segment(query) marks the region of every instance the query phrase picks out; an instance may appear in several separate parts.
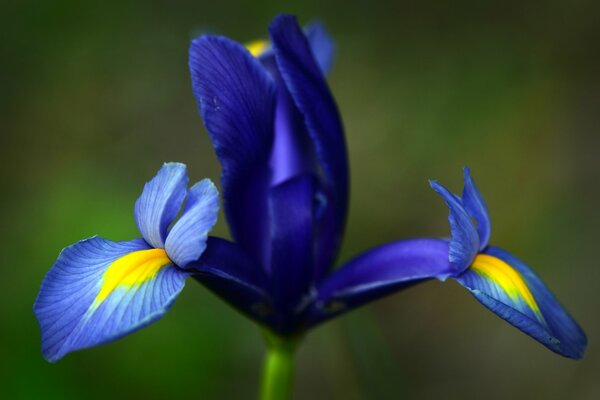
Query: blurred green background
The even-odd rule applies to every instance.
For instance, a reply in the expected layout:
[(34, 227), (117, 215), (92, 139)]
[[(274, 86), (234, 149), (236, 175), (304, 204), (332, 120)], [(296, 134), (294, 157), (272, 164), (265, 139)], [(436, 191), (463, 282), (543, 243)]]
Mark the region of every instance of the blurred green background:
[[(0, 147), (2, 151), (2, 276), (0, 280), (0, 399), (179, 399), (249, 399), (255, 396), (264, 345), (255, 327), (192, 280), (164, 320), (118, 342), (73, 354), (53, 366), (41, 358), (38, 328), (31, 309), (41, 280), (63, 247), (95, 233), (119, 241), (137, 236), (131, 210), (143, 184), (165, 160), (187, 162), (192, 180), (219, 177), (219, 166), (196, 109), (186, 63), (189, 40), (204, 31), (218, 32), (244, 42), (264, 35), (270, 18), (282, 11), (298, 14), (304, 23), (315, 17), (324, 21), (338, 42), (338, 55), (330, 82), (345, 121), (352, 173), (351, 211), (341, 259), (346, 259), (375, 244), (413, 236), (445, 236), (448, 232), (445, 205), (428, 187), (427, 178), (436, 178), (455, 190), (461, 189), (461, 166), (469, 164), (490, 208), (494, 225), (493, 242), (510, 250), (533, 266), (587, 331), (591, 343), (585, 358), (579, 363), (559, 357), (491, 314), (455, 283), (430, 282), (399, 293), (317, 329), (308, 336), (297, 354), (297, 399), (595, 399), (600, 398), (599, 307), (600, 266), (598, 262), (600, 111), (599, 7), (596, 1), (546, 2), (421, 2), (417, 5), (394, 1), (305, 1), (296, 3), (229, 1), (3, 1), (0, 6)], [(215, 233), (229, 235), (222, 218)]]

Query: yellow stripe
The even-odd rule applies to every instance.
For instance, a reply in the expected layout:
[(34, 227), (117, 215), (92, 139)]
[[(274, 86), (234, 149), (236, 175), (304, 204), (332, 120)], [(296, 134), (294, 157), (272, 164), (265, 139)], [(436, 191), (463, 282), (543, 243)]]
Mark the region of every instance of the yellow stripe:
[(164, 249), (149, 249), (130, 253), (114, 261), (104, 273), (102, 287), (95, 299), (92, 308), (97, 308), (117, 287), (124, 287), (127, 289), (137, 286), (155, 277), (159, 270), (171, 263)]
[(265, 40), (259, 39), (261, 40), (256, 40), (249, 43), (245, 46), (248, 51), (255, 57), (260, 57), (265, 51), (268, 47), (269, 46), (269, 42)]
[(517, 302), (520, 298), (526, 303), (540, 321), (544, 322), (538, 305), (536, 301), (520, 273), (507, 263), (502, 260), (487, 254), (480, 254), (476, 256), (471, 267), (473, 271), (489, 279), (502, 288), (512, 301)]

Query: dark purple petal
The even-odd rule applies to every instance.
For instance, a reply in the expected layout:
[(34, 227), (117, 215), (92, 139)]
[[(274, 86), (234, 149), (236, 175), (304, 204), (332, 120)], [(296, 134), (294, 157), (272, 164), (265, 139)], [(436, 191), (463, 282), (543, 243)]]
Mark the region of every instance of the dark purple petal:
[(209, 236), (206, 249), (198, 261), (188, 264), (186, 269), (200, 282), (239, 311), (260, 323), (268, 323), (274, 316), (272, 300), (268, 294), (268, 280), (263, 270), (250, 255), (239, 246), (224, 239)]
[[(324, 75), (328, 75), (333, 65), (335, 53), (335, 44), (333, 39), (328, 32), (323, 24), (319, 21), (312, 21), (303, 28), (303, 31), (309, 43), (313, 55), (323, 74)], [(261, 48), (261, 51), (253, 55), (263, 62), (265, 66), (269, 66), (274, 57), (270, 42)]]
[(273, 141), (275, 98), (275, 85), (258, 60), (239, 44), (223, 37), (204, 36), (193, 41), (190, 48), (190, 67), (194, 92), (202, 117), (222, 166), (222, 181), (225, 210), (233, 237), (258, 260), (262, 260), (266, 252), (263, 244), (268, 241), (267, 210), (267, 192), (270, 179), (268, 163)]
[(449, 276), (454, 273), (455, 269), (448, 261), (448, 241), (440, 239), (413, 239), (390, 243), (377, 247), (362, 254), (347, 263), (322, 282), (317, 288), (316, 298), (308, 314), (309, 326), (319, 323), (391, 293), (424, 280), (434, 278), (444, 280)]
[(469, 167), (464, 167), (464, 187), (462, 197), (462, 202), (465, 208), (468, 212), (477, 222), (477, 230), (480, 242), (479, 249), (482, 250), (488, 245), (491, 234), (491, 224), (487, 206), (482, 196), (474, 182), (471, 176)]
[(560, 304), (546, 286), (537, 276), (530, 267), (506, 251), (499, 248), (490, 246), (484, 251), (484, 255), (476, 258), (473, 266), (455, 279), (470, 291), (476, 299), (497, 315), (555, 352), (566, 357), (578, 359), (582, 357), (587, 344), (587, 339), (584, 332), (576, 322)]
[(454, 265), (458, 274), (468, 267), (479, 250), (479, 239), (478, 234), (471, 220), (471, 217), (462, 204), (460, 198), (450, 192), (444, 187), (435, 181), (430, 181), (431, 186), (445, 201), (449, 209), (449, 214), (448, 218), (451, 230), (451, 237), (449, 249), (449, 261)]
[[(314, 272), (314, 251), (313, 247), (314, 223), (314, 203), (315, 183), (313, 178), (308, 175), (303, 175), (283, 183), (272, 190), (270, 198), (271, 232), (272, 237), (271, 242), (272, 253), (271, 260), (271, 281), (273, 297), (278, 311), (293, 318), (296, 312), (302, 296), (307, 294)], [(289, 325), (291, 321), (281, 321), (282, 327)]]
[(330, 271), (335, 261), (338, 246), (341, 241), (343, 233), (336, 225), (336, 211), (334, 200), (334, 194), (319, 185), (315, 194), (315, 258), (315, 269), (314, 278), (315, 282), (320, 282)]
[[(341, 120), (334, 100), (330, 92), (320, 68), (316, 61), (307, 38), (298, 25), (295, 17), (284, 15), (280, 15), (271, 23), (270, 32), (278, 69), (298, 109), (304, 117), (308, 132), (314, 143), (316, 153), (328, 185), (333, 193), (333, 202), (329, 205), (335, 209), (335, 225), (338, 232), (342, 232), (345, 222), (348, 199), (348, 174), (347, 155)], [(335, 243), (331, 250), (335, 253), (339, 243)]]

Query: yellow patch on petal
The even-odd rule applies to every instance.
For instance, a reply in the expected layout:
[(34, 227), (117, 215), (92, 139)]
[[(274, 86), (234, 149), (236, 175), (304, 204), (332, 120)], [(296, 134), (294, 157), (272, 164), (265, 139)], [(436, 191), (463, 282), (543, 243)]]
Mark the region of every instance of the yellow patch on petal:
[(475, 258), (471, 266), (472, 270), (492, 281), (502, 288), (511, 300), (516, 302), (520, 300), (524, 301), (540, 321), (544, 323), (544, 320), (537, 303), (521, 274), (506, 262), (493, 256), (485, 254), (478, 254)]
[(138, 286), (147, 281), (153, 279), (162, 268), (172, 263), (168, 257), (164, 249), (150, 249), (132, 252), (114, 261), (104, 273), (101, 290), (96, 297), (92, 306), (93, 309), (97, 308), (115, 289), (122, 287), (127, 290), (135, 286)]
[(260, 57), (265, 51), (268, 47), (270, 43), (266, 40), (260, 39), (261, 40), (256, 40), (249, 43), (245, 46), (248, 51), (255, 57)]

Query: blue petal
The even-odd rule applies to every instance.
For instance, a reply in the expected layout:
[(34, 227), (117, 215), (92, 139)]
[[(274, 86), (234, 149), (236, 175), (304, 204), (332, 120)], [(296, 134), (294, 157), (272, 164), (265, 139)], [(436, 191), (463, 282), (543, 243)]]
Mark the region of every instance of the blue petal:
[(134, 210), (135, 220), (142, 237), (153, 247), (158, 248), (163, 248), (168, 226), (170, 225), (178, 214), (186, 194), (188, 179), (185, 165), (180, 163), (165, 163), (158, 172), (156, 176), (146, 183), (142, 193), (136, 202)]
[(491, 234), (491, 224), (487, 206), (482, 196), (474, 182), (471, 176), (469, 167), (464, 167), (464, 187), (462, 197), (462, 202), (467, 211), (477, 222), (477, 228), (480, 244), (479, 250), (482, 250), (488, 245)]
[(333, 192), (334, 196), (333, 206), (336, 211), (336, 226), (339, 233), (344, 229), (348, 200), (348, 175), (347, 154), (342, 125), (336, 104), (328, 88), (324, 77), (314, 57), (307, 39), (298, 25), (295, 17), (286, 15), (279, 15), (270, 25), (270, 34), (278, 68), (297, 107), (303, 115), (310, 135), (314, 143), (317, 155), (326, 178), (326, 182)]
[[(330, 36), (325, 27), (320, 21), (312, 21), (302, 29), (309, 43), (313, 55), (323, 74), (326, 75), (330, 72), (333, 64), (335, 53), (335, 44), (333, 38)], [(272, 63), (274, 56), (271, 44), (268, 42), (259, 40), (251, 44), (259, 44), (255, 49), (247, 46), (246, 48), (256, 57), (271, 71)]]
[[(53, 363), (68, 353), (112, 341), (143, 327), (160, 318), (169, 308), (182, 289), (187, 274), (170, 264), (164, 250), (150, 248), (144, 240), (138, 239), (127, 242), (112, 242), (97, 236), (77, 243), (64, 249), (44, 280), (34, 306), (34, 311), (39, 322), (42, 335), (42, 350), (46, 359)], [(126, 260), (138, 260), (134, 264)]]
[(268, 294), (268, 281), (264, 272), (251, 256), (239, 246), (226, 240), (210, 236), (207, 241), (207, 248), (198, 261), (189, 264), (188, 269), (197, 280), (241, 312), (260, 323), (267, 323), (273, 316), (273, 304)]
[(222, 182), (225, 211), (233, 237), (248, 251), (260, 261), (266, 251), (263, 247), (268, 238), (267, 213), (267, 193), (269, 179), (268, 163), (273, 140), (275, 97), (275, 85), (258, 60), (253, 57), (241, 45), (223, 37), (203, 36), (191, 43), (189, 63), (194, 91), (202, 117), (222, 166)]
[(315, 250), (315, 270), (314, 281), (319, 282), (328, 275), (336, 259), (338, 246), (341, 241), (343, 233), (336, 225), (336, 209), (334, 201), (334, 195), (320, 185), (318, 185), (315, 194), (315, 230), (314, 234)]
[(314, 325), (396, 291), (427, 279), (435, 278), (444, 280), (454, 272), (454, 267), (448, 262), (448, 241), (440, 239), (413, 239), (395, 242), (380, 246), (366, 252), (353, 259), (337, 270), (318, 286), (316, 298), (309, 314), (309, 324)]
[(474, 226), (468, 213), (463, 206), (459, 198), (451, 193), (444, 187), (435, 181), (430, 181), (430, 185), (436, 192), (442, 196), (449, 209), (449, 221), (451, 229), (451, 237), (449, 249), (449, 261), (456, 266), (457, 272), (461, 272), (469, 266), (479, 249), (479, 239), (477, 231)]
[(315, 174), (319, 173), (319, 164), (315, 152), (314, 145), (308, 133), (303, 115), (299, 111), (282, 79), (281, 75), (276, 68), (270, 68), (271, 74), (278, 83), (277, 94), (277, 102), (275, 116), (275, 136), (270, 161), (272, 174), (270, 183), (271, 187), (303, 174), (311, 173)]
[(166, 241), (165, 248), (170, 259), (178, 266), (183, 268), (189, 263), (198, 259), (206, 247), (207, 235), (217, 221), (219, 206), (219, 202), (218, 191), (212, 182), (208, 179), (204, 179), (190, 188), (182, 215), (169, 232)]
[(521, 261), (504, 250), (496, 247), (489, 247), (484, 253), (484, 259), (480, 260), (481, 255), (476, 259), (473, 266), (456, 278), (459, 283), (471, 291), (475, 298), (497, 315), (555, 352), (566, 357), (578, 359), (582, 357), (587, 344), (587, 339), (584, 332), (574, 320), (560, 304), (533, 271)]
[(333, 64), (335, 52), (335, 44), (333, 40), (322, 23), (318, 21), (313, 21), (303, 28), (309, 43), (315, 59), (324, 75), (327, 75), (330, 71)]
[[(315, 184), (313, 178), (307, 174), (288, 181), (274, 188), (271, 193), (270, 204), (272, 245), (271, 268), (271, 284), (275, 303), (282, 314), (291, 315), (295, 313), (303, 295), (307, 293), (314, 274), (313, 223), (313, 213)], [(282, 321), (281, 329), (285, 330), (292, 321)]]

